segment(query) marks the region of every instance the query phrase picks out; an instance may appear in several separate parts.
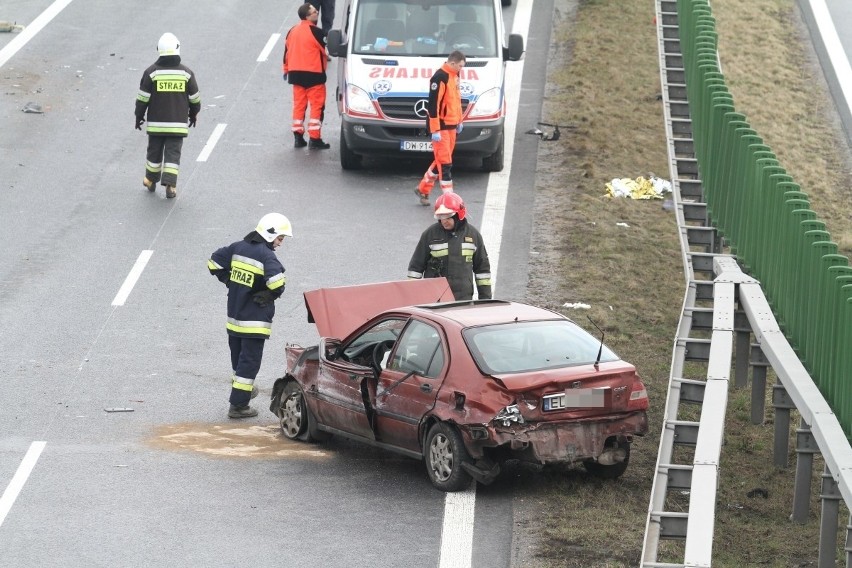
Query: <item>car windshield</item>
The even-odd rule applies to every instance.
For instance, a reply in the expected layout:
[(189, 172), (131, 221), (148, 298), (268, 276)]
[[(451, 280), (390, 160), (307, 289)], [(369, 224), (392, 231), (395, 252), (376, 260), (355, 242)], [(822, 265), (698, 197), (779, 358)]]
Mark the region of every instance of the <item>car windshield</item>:
[(470, 352), (480, 368), (487, 374), (517, 373), (572, 366), (594, 364), (601, 349), (601, 362), (615, 361), (619, 359), (617, 355), (604, 345), (602, 349), (600, 340), (569, 320), (550, 320), (544, 321), (502, 324), (464, 329), (463, 335)]
[(405, 54), (429, 56), (445, 56), (454, 50), (460, 50), (468, 57), (494, 57), (498, 56), (497, 17), (492, 0), (449, 1), (445, 0), (363, 0), (360, 4), (357, 20), (351, 38), (354, 53), (366, 55)]

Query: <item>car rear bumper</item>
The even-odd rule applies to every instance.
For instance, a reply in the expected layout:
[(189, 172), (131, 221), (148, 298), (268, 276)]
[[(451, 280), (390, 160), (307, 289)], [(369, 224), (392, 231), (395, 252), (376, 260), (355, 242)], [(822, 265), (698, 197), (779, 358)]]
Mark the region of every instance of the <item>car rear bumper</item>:
[[(500, 449), (504, 457), (539, 463), (569, 463), (597, 458), (603, 451), (606, 440), (612, 437), (631, 438), (635, 435), (644, 435), (648, 430), (647, 414), (643, 410), (625, 415), (616, 415), (611, 417), (553, 422), (514, 423), (509, 426), (496, 426), (492, 423), (486, 426), (460, 426), (469, 453), (475, 458), (485, 457), (487, 448)], [(487, 438), (482, 431), (487, 429)]]
[[(391, 156), (428, 157), (433, 154), (429, 152), (403, 151), (399, 148), (402, 140), (430, 141), (426, 128), (415, 125), (393, 124), (384, 121), (359, 118), (342, 115), (342, 135), (350, 151), (360, 155)], [(494, 121), (474, 122), (465, 123), (463, 131), (457, 137), (454, 155), (469, 157), (487, 157), (496, 153), (502, 142), (504, 119)]]

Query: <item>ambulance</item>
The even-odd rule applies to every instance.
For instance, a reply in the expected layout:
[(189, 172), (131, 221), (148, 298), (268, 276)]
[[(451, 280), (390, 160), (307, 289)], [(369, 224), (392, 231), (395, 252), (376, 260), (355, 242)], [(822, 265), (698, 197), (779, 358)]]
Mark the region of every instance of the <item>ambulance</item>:
[(457, 139), (454, 156), (481, 158), (484, 171), (501, 171), (504, 165), (505, 79), (506, 61), (518, 61), (524, 53), (524, 40), (518, 33), (506, 36), (501, 8), (511, 0), (346, 0), (341, 13), (343, 28), (330, 30), (327, 39), (329, 54), (340, 58), (335, 96), (341, 119), (340, 160), (343, 170), (360, 169), (364, 155), (394, 158), (432, 155), (432, 147), (427, 125), (427, 106), (430, 78), (453, 50), (460, 50), (466, 55), (466, 64), (459, 76), (464, 127)]

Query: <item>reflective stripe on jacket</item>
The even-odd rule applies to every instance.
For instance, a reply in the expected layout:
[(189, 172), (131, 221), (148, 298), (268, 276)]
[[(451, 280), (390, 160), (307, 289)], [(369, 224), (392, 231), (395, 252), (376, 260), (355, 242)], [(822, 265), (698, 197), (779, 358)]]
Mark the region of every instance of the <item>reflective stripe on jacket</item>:
[(462, 119), (462, 108), (458, 74), (445, 62), (440, 69), (435, 72), (430, 80), (429, 95), (427, 104), (428, 118), (428, 127), (431, 134), (443, 130), (455, 129)]
[(455, 230), (447, 231), (438, 223), (433, 224), (423, 232), (410, 261), (407, 276), (411, 278), (427, 278), (445, 276), (456, 300), (471, 300), (473, 295), (474, 278), (479, 299), (491, 299), (491, 286), (490, 263), (481, 235), (477, 229), (466, 221), (458, 221)]
[(188, 119), (197, 115), (200, 110), (200, 94), (195, 76), (189, 68), (181, 64), (179, 56), (167, 56), (160, 58), (143, 73), (136, 99), (135, 116), (140, 120), (147, 118), (146, 130), (148, 134), (163, 136), (188, 136)]
[[(270, 245), (255, 233), (251, 233), (245, 239), (216, 250), (208, 261), (208, 270), (228, 287), (227, 319), (226, 327), (229, 334), (244, 337), (268, 338), (271, 333), (271, 326), (275, 311), (274, 299), (280, 296), (286, 285), (285, 269), (276, 256)], [(257, 293), (264, 293), (269, 297), (264, 306), (254, 300)]]

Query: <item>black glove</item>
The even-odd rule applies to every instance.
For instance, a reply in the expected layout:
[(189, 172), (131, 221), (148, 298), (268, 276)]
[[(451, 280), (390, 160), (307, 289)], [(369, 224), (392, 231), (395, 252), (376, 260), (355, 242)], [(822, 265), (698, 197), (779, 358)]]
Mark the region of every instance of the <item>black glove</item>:
[(189, 116), (189, 127), (196, 127), (197, 115), (191, 115), (193, 116)]
[(264, 307), (274, 302), (275, 299), (277, 299), (277, 295), (270, 290), (263, 290), (253, 294), (252, 298), (255, 303), (262, 307)]
[(142, 130), (142, 128), (141, 128), (144, 121), (144, 120), (140, 118), (136, 118), (135, 124), (135, 128), (138, 130)]

